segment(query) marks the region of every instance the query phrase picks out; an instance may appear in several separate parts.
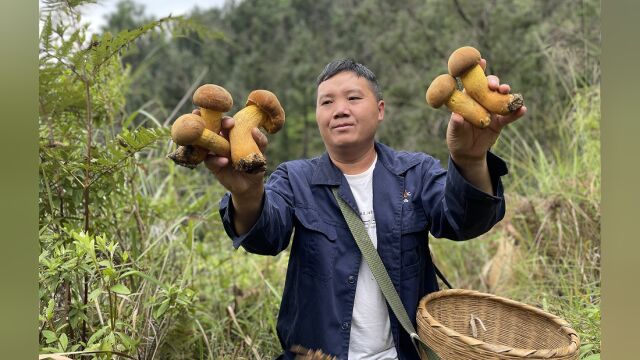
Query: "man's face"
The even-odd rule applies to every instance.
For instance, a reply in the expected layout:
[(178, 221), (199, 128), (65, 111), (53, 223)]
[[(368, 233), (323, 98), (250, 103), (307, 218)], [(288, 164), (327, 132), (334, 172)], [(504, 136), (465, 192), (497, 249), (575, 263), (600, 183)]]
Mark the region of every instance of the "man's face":
[(373, 142), (376, 130), (384, 116), (384, 100), (377, 101), (376, 97), (369, 84), (368, 80), (363, 77), (358, 77), (354, 72), (346, 71), (337, 74), (321, 83), (318, 87), (316, 110), (316, 119), (323, 141), (329, 150), (347, 149), (360, 146), (366, 146)]

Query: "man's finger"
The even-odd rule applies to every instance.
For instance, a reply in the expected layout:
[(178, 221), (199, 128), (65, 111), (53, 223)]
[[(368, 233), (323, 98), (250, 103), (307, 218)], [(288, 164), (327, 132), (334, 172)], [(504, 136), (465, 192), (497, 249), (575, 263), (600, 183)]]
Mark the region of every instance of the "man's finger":
[(265, 148), (266, 148), (268, 144), (268, 137), (257, 128), (253, 128), (252, 131), (252, 135), (254, 140), (262, 152)]
[(228, 139), (228, 135), (231, 128), (235, 125), (235, 121), (232, 117), (228, 116), (223, 116), (221, 120), (221, 135), (226, 138)]
[(462, 115), (459, 114), (452, 111), (450, 119), (451, 124), (453, 127), (457, 127), (464, 126), (465, 122), (465, 121)]
[(523, 116), (524, 116), (527, 111), (526, 105), (519, 108), (519, 109), (512, 113), (507, 115), (503, 116), (500, 117), (500, 125), (503, 127), (515, 121)]
[(229, 116), (223, 116), (221, 119), (221, 125), (223, 129), (229, 129), (233, 127), (235, 123), (235, 121), (233, 117)]
[(229, 158), (212, 155), (208, 155), (206, 159), (204, 161), (205, 166), (214, 174), (218, 174), (223, 168), (229, 165)]
[(500, 84), (498, 88), (498, 91), (503, 94), (508, 94), (510, 91), (510, 85), (506, 84)]
[(497, 91), (498, 90), (500, 85), (498, 76), (492, 75), (488, 75), (487, 78), (488, 85), (490, 90), (495, 91)]

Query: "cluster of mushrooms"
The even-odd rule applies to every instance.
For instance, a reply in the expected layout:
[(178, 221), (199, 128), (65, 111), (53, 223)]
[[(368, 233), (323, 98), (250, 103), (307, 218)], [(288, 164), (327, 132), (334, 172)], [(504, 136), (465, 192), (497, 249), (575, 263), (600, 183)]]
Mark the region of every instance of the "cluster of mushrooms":
[[(479, 128), (486, 128), (491, 122), (490, 113), (504, 115), (510, 114), (523, 106), (524, 101), (521, 94), (503, 94), (489, 89), (487, 79), (482, 68), (479, 64), (482, 56), (478, 50), (470, 46), (465, 46), (454, 51), (450, 56), (448, 62), (448, 73), (437, 76), (431, 83), (426, 92), (426, 102), (434, 108), (439, 108), (444, 104), (452, 111), (461, 115), (472, 124)], [(456, 77), (460, 78), (465, 91), (458, 91)]]
[(258, 173), (266, 170), (266, 160), (252, 136), (251, 132), (253, 128), (263, 128), (272, 135), (281, 129), (285, 120), (285, 113), (277, 98), (272, 92), (265, 90), (255, 90), (250, 93), (244, 107), (233, 116), (235, 123), (234, 127), (229, 131), (229, 140), (220, 135), (222, 115), (232, 109), (233, 100), (229, 92), (222, 87), (214, 84), (206, 84), (199, 87), (193, 94), (193, 104), (199, 108), (200, 115), (192, 113), (180, 116), (173, 124), (171, 130), (171, 136), (174, 142), (179, 146), (175, 151), (168, 155), (176, 164), (190, 168), (194, 168), (206, 158), (207, 154), (229, 157), (235, 170), (250, 173)]

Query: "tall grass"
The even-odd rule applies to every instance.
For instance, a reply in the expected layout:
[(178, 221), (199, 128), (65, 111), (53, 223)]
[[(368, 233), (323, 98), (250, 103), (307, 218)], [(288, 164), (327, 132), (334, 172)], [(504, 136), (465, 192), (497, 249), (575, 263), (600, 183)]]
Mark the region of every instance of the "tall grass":
[(161, 19), (131, 31), (103, 35), (97, 42), (87, 34), (74, 7), (77, 3), (52, 2), (54, 14), (47, 14), (41, 35), (40, 62), (40, 104), (39, 297), (40, 301), (39, 328), (40, 352), (99, 358), (172, 359), (224, 359), (272, 357), (280, 350), (275, 335), (275, 323), (287, 254), (273, 258), (248, 256), (243, 250), (234, 251), (220, 224), (216, 206), (225, 191), (202, 166), (193, 172), (176, 166), (165, 157), (175, 146), (170, 142), (168, 130), (155, 115), (140, 109), (130, 114), (123, 111), (130, 85), (130, 72), (122, 66), (120, 53), (140, 37), (165, 26), (189, 26), (189, 22), (179, 18)]
[(507, 200), (507, 213), (504, 220), (480, 239), (462, 243), (454, 243), (437, 240), (432, 243), (436, 259), (453, 279), (455, 286), (490, 292), (534, 305), (556, 314), (568, 320), (579, 334), (583, 345), (581, 351), (583, 357), (599, 353), (600, 341), (600, 145), (599, 137), (600, 96), (598, 87), (584, 87), (576, 90), (567, 109), (557, 116), (557, 126), (552, 135), (560, 139), (552, 148), (543, 148), (538, 140), (522, 133), (517, 126), (507, 129), (494, 150), (508, 162), (511, 173), (504, 178)]

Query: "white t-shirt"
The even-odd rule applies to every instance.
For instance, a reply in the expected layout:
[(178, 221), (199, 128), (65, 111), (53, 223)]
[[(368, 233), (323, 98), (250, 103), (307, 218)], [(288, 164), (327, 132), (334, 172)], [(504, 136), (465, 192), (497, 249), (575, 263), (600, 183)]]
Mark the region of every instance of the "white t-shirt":
[[(397, 359), (397, 355), (390, 329), (390, 323), (388, 311), (385, 299), (366, 261), (362, 258), (358, 274), (351, 326), (348, 359), (355, 359), (379, 360), (388, 359)], [(353, 175), (345, 175), (360, 211), (360, 216), (375, 247), (377, 248), (377, 240), (376, 225), (373, 208), (373, 172), (377, 160), (377, 156), (370, 168), (361, 174)]]

